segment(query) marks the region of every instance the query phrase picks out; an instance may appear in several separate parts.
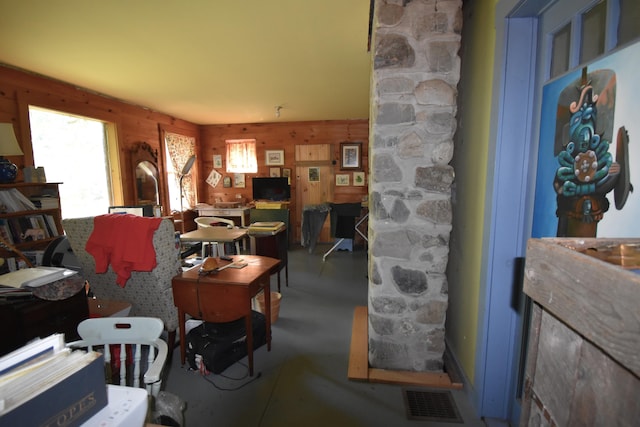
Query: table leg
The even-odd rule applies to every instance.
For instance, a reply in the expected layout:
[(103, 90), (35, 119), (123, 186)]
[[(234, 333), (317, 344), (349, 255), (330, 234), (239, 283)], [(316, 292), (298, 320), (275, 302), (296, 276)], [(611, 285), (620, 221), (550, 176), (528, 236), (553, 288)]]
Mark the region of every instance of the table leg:
[(254, 371), (253, 366), (253, 342), (252, 319), (252, 314), (250, 309), (249, 311), (249, 315), (245, 316), (246, 338), (247, 353), (248, 359), (249, 371), (249, 375), (253, 376)]
[(271, 301), (270, 288), (270, 275), (267, 271), (266, 276), (267, 277), (263, 277), (265, 300), (265, 312), (266, 334), (267, 348), (269, 352), (271, 349), (271, 306), (270, 299)]
[(180, 335), (180, 348), (181, 364), (184, 365), (186, 360), (186, 345), (185, 322), (185, 314), (182, 309), (178, 308), (179, 333)]

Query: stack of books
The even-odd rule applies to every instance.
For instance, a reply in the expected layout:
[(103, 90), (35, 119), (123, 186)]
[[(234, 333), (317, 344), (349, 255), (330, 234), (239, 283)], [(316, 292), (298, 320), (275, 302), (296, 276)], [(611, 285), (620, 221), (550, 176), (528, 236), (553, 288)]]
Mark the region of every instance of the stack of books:
[(108, 405), (107, 388), (104, 377), (104, 358), (100, 353), (77, 350), (73, 351), (65, 347), (63, 334), (55, 334), (45, 338), (34, 341), (0, 359), (0, 427), (25, 425), (36, 426), (63, 425), (68, 427), (79, 426)]
[(18, 212), (30, 210), (34, 210), (35, 206), (27, 197), (18, 190), (14, 188), (6, 190), (0, 190), (0, 203), (4, 208), (4, 212)]
[(47, 196), (34, 196), (30, 198), (31, 201), (37, 209), (55, 209), (59, 208), (59, 200), (57, 197)]

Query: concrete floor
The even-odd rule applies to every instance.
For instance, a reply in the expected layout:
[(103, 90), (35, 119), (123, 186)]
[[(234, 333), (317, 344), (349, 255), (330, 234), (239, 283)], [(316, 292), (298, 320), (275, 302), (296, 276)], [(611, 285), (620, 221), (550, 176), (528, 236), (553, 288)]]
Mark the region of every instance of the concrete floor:
[[(163, 388), (185, 400), (187, 407), (184, 413), (184, 427), (213, 426), (219, 427), (262, 426), (333, 426), (450, 426), (460, 425), (485, 427), (485, 423), (474, 412), (464, 390), (451, 390), (455, 403), (464, 423), (438, 422), (408, 419), (403, 396), (403, 386), (348, 380), (347, 374), (354, 307), (367, 305), (367, 256), (364, 250), (332, 252), (323, 263), (322, 256), (331, 245), (317, 245), (313, 255), (301, 247), (292, 247), (289, 253), (289, 287), (284, 287), (284, 271), (281, 303), (277, 322), (273, 324), (272, 349), (269, 353), (264, 345), (254, 353), (254, 378), (249, 377), (245, 358), (220, 374), (204, 376), (180, 364), (179, 347), (174, 349), (170, 368)], [(271, 280), (272, 290), (277, 288), (274, 275)]]

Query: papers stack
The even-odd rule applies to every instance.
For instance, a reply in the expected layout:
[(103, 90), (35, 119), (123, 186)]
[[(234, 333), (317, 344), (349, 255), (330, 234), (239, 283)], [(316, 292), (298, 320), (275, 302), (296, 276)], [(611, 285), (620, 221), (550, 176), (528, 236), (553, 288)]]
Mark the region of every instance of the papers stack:
[(13, 271), (2, 275), (0, 275), (0, 285), (13, 288), (18, 288), (39, 287), (71, 276), (78, 273), (76, 271), (64, 268), (39, 266), (39, 267), (30, 268)]
[(0, 359), (0, 427), (24, 425), (60, 425), (60, 420), (64, 420), (64, 426), (78, 426), (107, 405), (107, 392), (104, 377), (104, 358), (100, 353), (77, 350), (73, 351), (65, 347), (63, 334), (55, 334), (46, 338), (34, 341)]
[(254, 232), (276, 232), (285, 226), (284, 222), (278, 221), (272, 222), (255, 222), (249, 225), (249, 233)]

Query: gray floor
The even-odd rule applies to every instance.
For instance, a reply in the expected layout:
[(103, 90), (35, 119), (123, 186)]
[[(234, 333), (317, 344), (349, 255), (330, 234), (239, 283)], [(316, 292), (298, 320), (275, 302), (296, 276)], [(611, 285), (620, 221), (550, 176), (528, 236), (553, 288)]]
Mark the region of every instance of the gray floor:
[[(255, 377), (247, 377), (246, 357), (219, 375), (211, 374), (205, 377), (180, 365), (179, 348), (175, 347), (164, 389), (186, 400), (187, 406), (184, 414), (186, 427), (213, 426), (219, 427), (232, 426), (395, 426), (485, 426), (484, 422), (475, 415), (463, 391), (452, 390), (456, 406), (465, 424), (408, 419), (402, 392), (404, 386), (353, 381), (347, 378), (352, 323), (354, 307), (367, 305), (367, 263), (365, 250), (333, 252), (323, 263), (322, 255), (330, 246), (318, 245), (312, 255), (302, 248), (292, 248), (289, 254), (289, 288), (283, 286), (279, 317), (273, 328), (272, 350), (268, 352), (265, 345), (258, 349), (254, 356)], [(272, 290), (276, 287), (276, 278), (272, 277)]]

